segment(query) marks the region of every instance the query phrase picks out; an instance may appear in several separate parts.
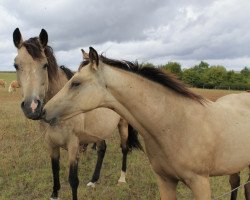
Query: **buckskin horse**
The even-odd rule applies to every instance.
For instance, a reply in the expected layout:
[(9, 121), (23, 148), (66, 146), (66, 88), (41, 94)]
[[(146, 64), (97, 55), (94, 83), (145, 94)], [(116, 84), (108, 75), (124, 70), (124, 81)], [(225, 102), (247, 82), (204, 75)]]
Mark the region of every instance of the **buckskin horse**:
[[(125, 180), (127, 153), (133, 148), (143, 149), (138, 139), (136, 131), (122, 118), (118, 114), (111, 110), (106, 108), (101, 108), (74, 117), (64, 122), (55, 125), (51, 124), (46, 131), (45, 137), (50, 154), (53, 176), (53, 191), (50, 199), (58, 199), (58, 192), (60, 188), (59, 173), (59, 169), (60, 147), (68, 150), (69, 162), (70, 167), (69, 174), (69, 182), (71, 186), (73, 200), (77, 200), (77, 189), (79, 184), (78, 175), (78, 154), (80, 146), (89, 143), (97, 143), (98, 155), (97, 161), (94, 173), (91, 180), (88, 185), (93, 187), (99, 178), (102, 164), (106, 149), (105, 139), (111, 135), (118, 126), (121, 139), (121, 146), (123, 155), (121, 175), (118, 182), (123, 183)], [(30, 119), (37, 120), (41, 114), (43, 105), (58, 92), (73, 74), (70, 70), (64, 67), (58, 67), (56, 60), (53, 54), (53, 49), (47, 45), (48, 41), (48, 34), (43, 28), (39, 36), (23, 41), (21, 34), (18, 28), (13, 32), (13, 40), (18, 52), (13, 65), (16, 69), (17, 79), (20, 84), (23, 97), (21, 107), (26, 117)], [(41, 131), (45, 130), (45, 123), (41, 121)]]
[(79, 70), (49, 102), (44, 106), (42, 118), (47, 122), (61, 123), (65, 120), (81, 113), (88, 112), (94, 109), (102, 107), (113, 109), (139, 131), (145, 141), (146, 152), (152, 167), (157, 177), (160, 194), (162, 199), (176, 199), (176, 187), (179, 181), (184, 182), (193, 192), (195, 199), (202, 200), (211, 200), (211, 192), (209, 180), (209, 176), (215, 176), (235, 174), (250, 164), (250, 131), (250, 94), (246, 93), (226, 95), (214, 102), (205, 99), (191, 91), (181, 82), (157, 68), (146, 67), (140, 68), (135, 63), (110, 59), (99, 54), (90, 46), (89, 57), (89, 62), (82, 63)]

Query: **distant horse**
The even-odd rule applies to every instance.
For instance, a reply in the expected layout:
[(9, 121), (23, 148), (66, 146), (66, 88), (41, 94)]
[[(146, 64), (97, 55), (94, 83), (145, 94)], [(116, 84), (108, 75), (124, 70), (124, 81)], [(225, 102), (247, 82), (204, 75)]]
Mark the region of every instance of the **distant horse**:
[(231, 175), (240, 171), (250, 164), (250, 122), (250, 93), (233, 94), (222, 97), (215, 102), (207, 100), (189, 90), (185, 85), (173, 77), (156, 68), (148, 67), (140, 68), (136, 64), (126, 61), (113, 60), (97, 54), (97, 52), (90, 46), (89, 62), (85, 62), (80, 65), (80, 69), (50, 101), (44, 106), (43, 117), (45, 121), (62, 121), (77, 114), (86, 112), (99, 107), (106, 107), (114, 110), (123, 117), (137, 129), (144, 139), (147, 155), (156, 174), (161, 197), (163, 200), (176, 199), (176, 188), (179, 181), (184, 182), (192, 191), (196, 200), (211, 200), (211, 192), (209, 176)]
[(8, 90), (9, 92), (10, 93), (16, 91), (17, 88), (21, 88), (20, 87), (19, 83), (15, 80), (11, 82)]
[(0, 79), (0, 86), (4, 88), (5, 88), (6, 84), (7, 85), (6, 81), (5, 81), (2, 79)]
[[(45, 138), (47, 142), (51, 160), (53, 176), (53, 191), (50, 199), (58, 199), (58, 192), (60, 188), (59, 173), (59, 169), (60, 147), (68, 150), (69, 162), (70, 167), (69, 172), (69, 180), (71, 187), (73, 200), (77, 200), (77, 190), (79, 182), (78, 175), (78, 163), (79, 151), (85, 144), (92, 143), (97, 143), (98, 155), (96, 166), (91, 181), (87, 186), (94, 186), (99, 178), (102, 164), (106, 149), (105, 139), (111, 135), (118, 126), (121, 139), (121, 146), (123, 155), (121, 175), (117, 183), (125, 183), (126, 164), (128, 152), (134, 148), (142, 149), (137, 133), (125, 120), (112, 110), (104, 108), (100, 108), (93, 111), (73, 117), (64, 122), (55, 124), (52, 121), (46, 132)], [(67, 68), (58, 66), (51, 47), (47, 45), (48, 39), (48, 34), (43, 28), (38, 38), (31, 38), (27, 41), (23, 41), (21, 34), (18, 28), (13, 33), (14, 43), (18, 50), (18, 54), (15, 59), (14, 67), (16, 68), (18, 82), (20, 82), (23, 96), (23, 101), (21, 107), (26, 117), (30, 119), (36, 120), (40, 117), (44, 103), (45, 103), (54, 96), (74, 74)], [(41, 125), (41, 131), (44, 132), (46, 124), (42, 120)]]

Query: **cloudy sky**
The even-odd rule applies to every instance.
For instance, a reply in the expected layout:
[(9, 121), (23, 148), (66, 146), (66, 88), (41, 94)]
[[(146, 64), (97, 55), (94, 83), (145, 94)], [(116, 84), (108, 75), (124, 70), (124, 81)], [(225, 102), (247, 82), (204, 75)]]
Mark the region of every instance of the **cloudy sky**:
[(13, 70), (13, 60), (17, 51), (13, 44), (12, 34), (16, 26), (20, 28), (23, 38), (27, 39), (31, 37), (38, 36), (42, 28), (46, 29), (49, 35), (49, 45), (53, 47), (58, 63), (66, 65), (76, 70), (82, 58), (80, 48), (88, 49), (92, 45), (100, 53), (104, 52), (109, 57), (120, 59), (137, 60), (141, 62), (151, 62), (155, 64), (162, 64), (172, 61), (180, 62), (185, 69), (203, 60), (214, 65), (223, 65), (230, 69), (238, 70), (246, 66), (250, 66), (250, 0), (141, 0), (41, 0), (0, 0), (0, 70)]

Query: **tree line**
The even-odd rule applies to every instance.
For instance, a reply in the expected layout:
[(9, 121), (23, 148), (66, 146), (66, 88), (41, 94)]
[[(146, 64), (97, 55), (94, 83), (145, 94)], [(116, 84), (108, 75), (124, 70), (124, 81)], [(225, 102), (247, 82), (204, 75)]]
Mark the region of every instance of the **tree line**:
[[(241, 71), (237, 72), (233, 70), (226, 71), (228, 70), (223, 66), (218, 65), (214, 66), (210, 66), (208, 63), (201, 61), (199, 64), (187, 69), (183, 69), (179, 63), (175, 62), (169, 62), (166, 64), (157, 66), (157, 67), (165, 70), (174, 74), (181, 80), (185, 83), (193, 87), (201, 88), (218, 89), (223, 89), (244, 90), (250, 90), (250, 70), (248, 67), (244, 67)], [(154, 67), (154, 65), (150, 63), (145, 63), (141, 65), (143, 66)]]

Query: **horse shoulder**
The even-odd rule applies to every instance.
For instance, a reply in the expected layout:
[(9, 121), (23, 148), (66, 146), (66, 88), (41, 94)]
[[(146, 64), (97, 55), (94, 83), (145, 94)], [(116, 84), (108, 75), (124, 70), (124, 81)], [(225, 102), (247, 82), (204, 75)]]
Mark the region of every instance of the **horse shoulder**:
[(94, 136), (98, 136), (99, 138), (104, 139), (108, 137), (113, 133), (117, 126), (119, 122), (121, 117), (118, 114), (111, 110), (106, 108), (98, 108), (96, 109), (95, 109), (86, 113), (85, 120), (86, 127), (85, 128), (86, 132)]

